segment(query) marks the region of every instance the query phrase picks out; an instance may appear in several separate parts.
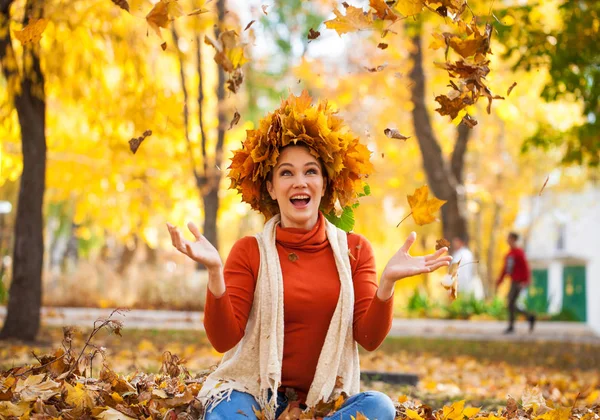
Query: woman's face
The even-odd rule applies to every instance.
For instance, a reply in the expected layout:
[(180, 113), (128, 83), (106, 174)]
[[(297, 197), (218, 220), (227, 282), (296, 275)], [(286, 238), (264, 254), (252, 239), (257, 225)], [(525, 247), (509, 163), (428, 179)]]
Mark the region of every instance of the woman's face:
[(325, 184), (322, 169), (317, 159), (311, 155), (307, 148), (302, 146), (289, 146), (283, 149), (272, 172), (272, 181), (267, 181), (267, 189), (272, 199), (277, 201), (281, 216), (281, 226), (286, 228), (291, 227), (311, 230), (317, 222), (320, 202), (325, 192)]

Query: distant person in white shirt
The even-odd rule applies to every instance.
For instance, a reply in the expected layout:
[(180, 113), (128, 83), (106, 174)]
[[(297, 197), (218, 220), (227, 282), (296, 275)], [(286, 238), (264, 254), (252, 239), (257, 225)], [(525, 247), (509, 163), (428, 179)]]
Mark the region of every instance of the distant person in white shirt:
[(458, 237), (454, 237), (452, 240), (452, 255), (453, 259), (451, 264), (459, 264), (460, 261), (458, 272), (458, 295), (468, 299), (470, 294), (477, 299), (483, 299), (484, 297), (483, 287), (481, 281), (476, 273), (473, 254), (468, 247), (466, 242), (466, 238)]

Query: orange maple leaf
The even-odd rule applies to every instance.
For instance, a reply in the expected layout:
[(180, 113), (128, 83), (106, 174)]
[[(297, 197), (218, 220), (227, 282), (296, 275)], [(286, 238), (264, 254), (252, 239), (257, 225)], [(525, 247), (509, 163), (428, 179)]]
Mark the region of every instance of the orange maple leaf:
[(389, 20), (393, 22), (397, 21), (400, 17), (388, 6), (384, 0), (370, 0), (370, 6), (375, 10), (378, 17), (383, 20)]
[(346, 9), (346, 15), (344, 16), (338, 9), (334, 9), (333, 13), (336, 15), (336, 19), (329, 20), (324, 22), (327, 28), (336, 30), (340, 36), (345, 33), (358, 31), (370, 28), (373, 22), (372, 13), (370, 12), (366, 13), (360, 8), (349, 6)]
[[(146, 20), (149, 26), (154, 30), (161, 40), (163, 40), (162, 34), (159, 28), (167, 28), (169, 22), (182, 15), (183, 12), (177, 0), (161, 0), (154, 5), (154, 6), (146, 16)], [(166, 49), (166, 41), (160, 46), (164, 49)]]
[(33, 19), (21, 30), (15, 30), (14, 33), (15, 38), (20, 41), (23, 46), (30, 44), (39, 42), (44, 31), (48, 23), (48, 19), (41, 18), (39, 19)]
[(425, 185), (415, 190), (414, 195), (408, 195), (407, 197), (412, 213), (414, 221), (419, 225), (423, 225), (431, 223), (436, 220), (436, 214), (446, 201), (437, 199), (436, 197), (428, 198), (429, 193), (429, 189), (427, 185)]

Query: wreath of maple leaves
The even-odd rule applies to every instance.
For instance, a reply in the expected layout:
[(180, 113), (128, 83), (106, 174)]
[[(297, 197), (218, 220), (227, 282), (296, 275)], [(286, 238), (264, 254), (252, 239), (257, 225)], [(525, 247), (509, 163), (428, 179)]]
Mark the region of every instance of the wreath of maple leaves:
[(290, 95), (287, 99), (283, 100), (280, 107), (260, 120), (258, 128), (254, 130), (247, 130), (247, 136), (240, 149), (235, 150), (227, 176), (231, 181), (230, 189), (235, 189), (241, 194), (242, 200), (264, 215), (267, 220), (280, 212), (277, 202), (270, 197), (266, 190), (266, 181), (269, 173), (276, 164), (281, 149), (287, 145), (300, 143), (308, 147), (311, 154), (321, 161), (324, 168), (327, 188), (320, 207), (324, 213), (332, 212), (338, 200), (341, 208), (354, 204), (364, 189), (363, 180), (373, 172), (373, 166), (370, 160), (371, 153), (366, 146), (360, 143), (359, 139), (336, 113), (325, 100), (313, 106), (311, 97), (305, 89), (300, 96)]

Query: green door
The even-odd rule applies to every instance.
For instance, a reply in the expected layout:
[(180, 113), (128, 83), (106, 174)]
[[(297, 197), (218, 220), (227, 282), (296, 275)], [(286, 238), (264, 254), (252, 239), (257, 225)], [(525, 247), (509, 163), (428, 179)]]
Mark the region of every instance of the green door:
[(586, 279), (585, 266), (568, 266), (563, 268), (563, 310), (567, 310), (576, 316), (577, 320), (583, 322), (587, 322), (586, 299)]
[(532, 272), (532, 281), (527, 290), (527, 296), (526, 305), (529, 310), (538, 313), (547, 313), (548, 307), (548, 269), (534, 269)]

